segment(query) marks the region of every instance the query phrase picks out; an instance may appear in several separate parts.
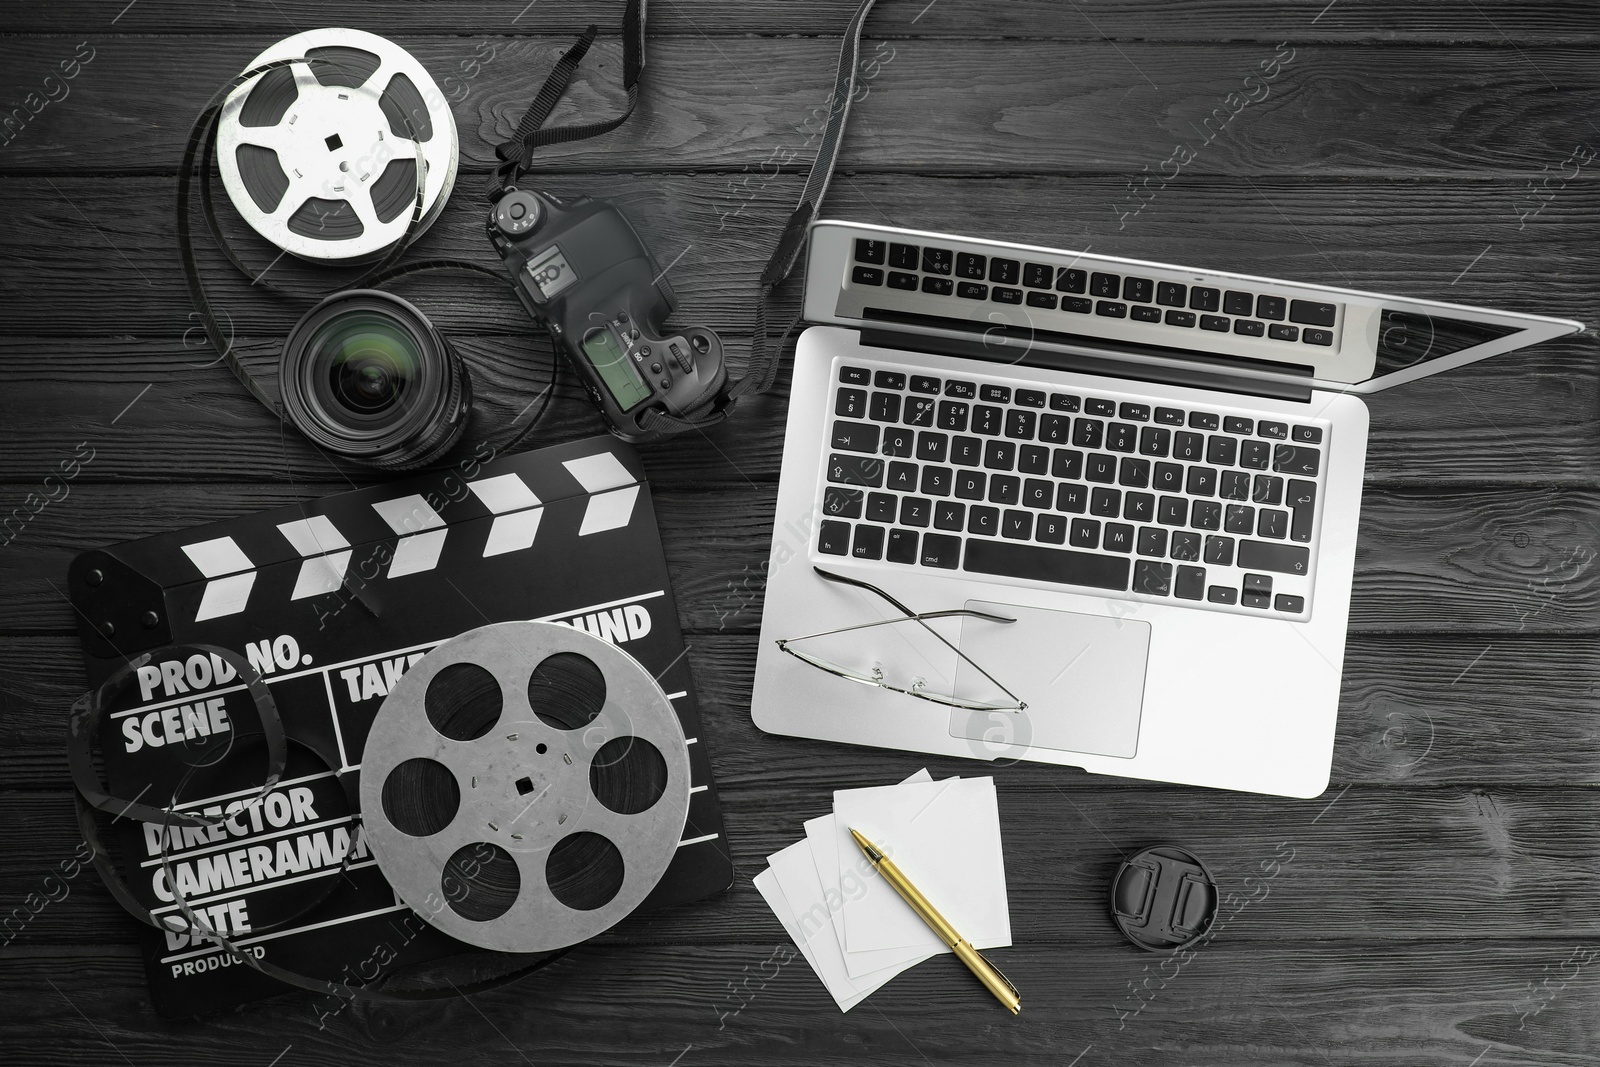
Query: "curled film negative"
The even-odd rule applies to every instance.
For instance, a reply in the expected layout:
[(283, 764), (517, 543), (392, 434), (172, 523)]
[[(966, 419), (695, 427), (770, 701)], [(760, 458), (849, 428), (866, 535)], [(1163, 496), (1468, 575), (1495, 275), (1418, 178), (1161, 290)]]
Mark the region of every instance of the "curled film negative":
[(389, 693), (374, 722), (362, 756), (360, 802), (369, 844), (382, 872), (404, 902), (442, 931), (472, 945), (508, 952), (536, 952), (568, 947), (602, 932), (637, 908), (661, 878), (676, 853), (689, 808), (690, 768), (682, 726), (660, 686), (634, 658), (600, 638), (554, 623), (514, 622), (484, 626), (445, 642), (411, 668)]
[(423, 65), (394, 42), (361, 30), (325, 27), (280, 40), (256, 57), (246, 69), (287, 60), (304, 60), (269, 70), (240, 85), (226, 100), (218, 122), (216, 153), (223, 184), (232, 203), (249, 225), (272, 244), (298, 257), (320, 261), (356, 261), (373, 257), (405, 236), (416, 204), (420, 166), (422, 170), (422, 214), (410, 237), (420, 236), (443, 210), (458, 168), (458, 135), (448, 103)]

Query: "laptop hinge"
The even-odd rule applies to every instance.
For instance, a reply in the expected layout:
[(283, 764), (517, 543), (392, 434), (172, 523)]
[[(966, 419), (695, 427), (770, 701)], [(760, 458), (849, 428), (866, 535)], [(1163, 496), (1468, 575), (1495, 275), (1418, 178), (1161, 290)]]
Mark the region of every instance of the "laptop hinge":
[(1307, 403), (1314, 391), (1311, 384), (1231, 373), (1221, 367), (1146, 362), (1095, 354), (1042, 343), (1037, 330), (1028, 338), (1004, 338), (992, 327), (983, 339), (861, 326), (862, 344), (908, 352), (923, 352), (1005, 365), (1069, 371)]

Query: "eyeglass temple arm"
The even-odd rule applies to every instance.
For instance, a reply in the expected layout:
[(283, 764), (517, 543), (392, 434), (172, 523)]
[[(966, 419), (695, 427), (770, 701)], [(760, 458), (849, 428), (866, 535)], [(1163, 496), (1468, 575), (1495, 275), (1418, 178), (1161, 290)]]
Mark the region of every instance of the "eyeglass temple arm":
[(936, 618), (957, 615), (966, 615), (989, 621), (1008, 623), (1015, 622), (1016, 619), (971, 609), (956, 609), (926, 613), (917, 613), (880, 588), (864, 581), (829, 571), (815, 565), (813, 569), (820, 576), (827, 580), (860, 588), (871, 592), (881, 597), (899, 610), (910, 619)]

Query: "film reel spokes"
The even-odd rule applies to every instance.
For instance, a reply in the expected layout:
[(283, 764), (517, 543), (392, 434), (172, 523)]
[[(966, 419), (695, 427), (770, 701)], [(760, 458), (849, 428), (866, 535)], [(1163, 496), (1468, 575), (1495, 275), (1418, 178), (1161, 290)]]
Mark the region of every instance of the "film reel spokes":
[(688, 811), (690, 770), (683, 730), (663, 690), (635, 659), (600, 638), (551, 623), (501, 623), (465, 633), (441, 645), (411, 668), (388, 695), (374, 723), (362, 758), (361, 805), (370, 844), (383, 872), (404, 902), (445, 933), (471, 944), (502, 951), (537, 952), (567, 947), (604, 931), (637, 908), (659, 881), (675, 855)]

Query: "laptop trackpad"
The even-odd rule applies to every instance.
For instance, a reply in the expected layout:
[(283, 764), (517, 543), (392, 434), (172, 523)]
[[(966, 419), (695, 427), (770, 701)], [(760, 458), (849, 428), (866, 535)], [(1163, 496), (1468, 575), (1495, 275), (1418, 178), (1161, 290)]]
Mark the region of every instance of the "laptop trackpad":
[[(1151, 624), (1136, 620), (990, 602), (968, 601), (965, 607), (1017, 619), (1009, 625), (964, 618), (959, 639), (960, 650), (1028, 705), (1022, 712), (951, 710), (950, 735), (971, 740), (974, 754), (981, 758), (1018, 757), (1028, 747), (1130, 758), (1136, 753)], [(1004, 692), (968, 663), (957, 660), (955, 693), (965, 698), (999, 702), (1007, 700)]]

